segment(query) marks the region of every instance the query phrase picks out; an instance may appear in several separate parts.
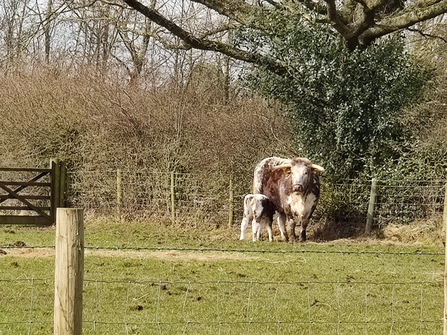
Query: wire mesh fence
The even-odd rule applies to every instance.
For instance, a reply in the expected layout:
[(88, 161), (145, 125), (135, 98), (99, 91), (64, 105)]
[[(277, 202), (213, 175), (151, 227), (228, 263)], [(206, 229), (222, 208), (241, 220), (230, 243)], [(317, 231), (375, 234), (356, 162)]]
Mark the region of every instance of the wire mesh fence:
[[(443, 324), (443, 282), (433, 269), (421, 270), (425, 275), (420, 278), (412, 275), (396, 278), (392, 274), (384, 280), (356, 280), (351, 272), (341, 273), (338, 280), (325, 280), (323, 276), (304, 280), (291, 280), (251, 279), (241, 274), (242, 280), (211, 280), (204, 278), (169, 279), (169, 276), (141, 277), (132, 274), (131, 268), (126, 274), (127, 279), (88, 275), (93, 263), (85, 268), (83, 334), (297, 334), (305, 333), (314, 334), (440, 334)], [(69, 202), (74, 206), (81, 207), (92, 214), (130, 218), (149, 218), (154, 217), (171, 220), (197, 220), (228, 222), (229, 215), (242, 216), (242, 194), (232, 182), (210, 188), (206, 183), (189, 174), (175, 173), (156, 173), (143, 170), (137, 173), (125, 171), (95, 171), (70, 174)], [(29, 273), (20, 278), (6, 279), (0, 274), (0, 334), (22, 334), (37, 335), (51, 333), (53, 321), (54, 278), (34, 278)], [(446, 181), (388, 181), (378, 180), (374, 222), (378, 226), (396, 222), (405, 223), (417, 220), (437, 220), (442, 216)], [(323, 182), (321, 203), (316, 217), (332, 216), (340, 220), (365, 220), (370, 201), (371, 181), (354, 180), (338, 185), (328, 185)], [(344, 262), (364, 263), (365, 252), (343, 252)], [(418, 253), (390, 255), (399, 258), (399, 264), (414, 264), (413, 259), (422, 256)], [(431, 254), (430, 264), (443, 264), (443, 254)], [(333, 259), (338, 258), (340, 254), (323, 251), (312, 251)], [(139, 248), (139, 252), (150, 253), (159, 249)], [(277, 267), (284, 260), (276, 260), (268, 266)], [(373, 256), (379, 258), (384, 254), (379, 252)], [(234, 250), (218, 250), (222, 252), (234, 252)]]
[[(185, 173), (161, 173), (142, 170), (137, 173), (128, 171), (95, 171), (70, 174), (70, 183), (69, 202), (74, 206), (81, 207), (94, 214), (118, 216), (131, 219), (156, 217), (160, 219), (202, 221), (221, 224), (243, 216), (243, 196), (251, 191), (240, 192), (240, 185), (234, 185), (229, 178), (226, 183), (212, 187), (193, 175)], [(437, 220), (442, 216), (446, 180), (378, 180), (377, 185), (377, 195), (374, 214), (374, 225), (381, 227), (390, 223), (407, 223), (419, 220)], [(321, 199), (314, 216), (316, 220), (322, 218), (331, 220), (365, 222), (370, 202), (371, 180), (348, 180), (342, 184), (331, 185), (325, 184), (323, 179)]]
[(393, 181), (380, 181), (378, 184), (378, 200), (376, 206), (376, 219), (379, 225), (385, 225), (391, 222), (407, 223), (418, 220), (435, 220), (442, 217), (444, 202), (446, 180), (429, 180), (425, 181), (417, 180), (395, 180)]
[[(136, 275), (123, 280), (89, 275), (91, 267), (87, 266), (83, 289), (83, 334), (297, 334), (423, 334), (441, 334), (443, 325), (443, 282), (438, 275), (422, 281), (409, 275), (394, 280), (376, 281), (358, 281), (348, 272), (342, 274), (344, 280), (327, 280), (275, 281), (244, 278), (240, 280), (169, 280), (157, 278), (140, 280)], [(54, 278), (31, 278), (0, 279), (0, 293), (2, 297), (0, 308), (0, 334), (19, 334), (40, 335), (52, 333), (53, 319), (52, 311), (53, 307)], [(396, 253), (374, 253), (352, 252), (346, 253), (324, 252), (324, 257), (333, 258), (342, 256), (348, 261), (368, 260), (372, 257), (388, 261), (396, 258), (403, 263), (442, 261), (444, 254)]]
[[(319, 334), (385, 334), (433, 334), (440, 333), (442, 326), (439, 307), (439, 292), (442, 288), (442, 283), (418, 282), (376, 283), (370, 282), (261, 282), (246, 281), (186, 282), (125, 282), (87, 281), (85, 287), (86, 292), (94, 292), (87, 303), (85, 310), (90, 317), (85, 322), (86, 333), (127, 333), (131, 330), (149, 334), (300, 334), (304, 333)], [(113, 316), (101, 307), (112, 298), (105, 293), (111, 291), (120, 296), (120, 309), (116, 308)]]
[[(121, 216), (128, 219), (157, 217), (158, 219), (201, 220), (216, 222), (223, 220), (228, 220), (229, 210), (229, 190), (227, 185), (220, 193), (206, 185), (198, 179), (186, 173), (161, 173), (142, 170), (137, 173), (118, 170), (120, 171), (96, 171), (74, 174), (70, 174), (70, 191), (68, 197), (69, 202), (74, 206), (81, 207), (94, 214), (110, 216)], [(242, 213), (242, 209), (237, 206), (236, 211)], [(236, 198), (235, 204), (239, 203)]]

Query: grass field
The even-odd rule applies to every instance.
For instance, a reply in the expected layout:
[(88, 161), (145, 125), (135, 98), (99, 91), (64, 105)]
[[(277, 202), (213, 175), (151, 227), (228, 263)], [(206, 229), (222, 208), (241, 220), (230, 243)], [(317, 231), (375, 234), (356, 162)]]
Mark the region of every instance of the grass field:
[[(87, 220), (85, 227), (85, 254), (83, 334), (440, 334), (442, 330), (444, 249), (441, 243), (406, 243), (375, 239), (355, 239), (316, 243), (311, 241), (306, 243), (260, 242), (238, 241), (239, 234), (238, 227), (231, 229), (204, 227), (202, 233), (196, 228), (146, 223), (125, 223)], [(0, 334), (52, 334), (53, 315), (54, 257), (54, 228), (5, 227), (0, 229), (0, 300)]]

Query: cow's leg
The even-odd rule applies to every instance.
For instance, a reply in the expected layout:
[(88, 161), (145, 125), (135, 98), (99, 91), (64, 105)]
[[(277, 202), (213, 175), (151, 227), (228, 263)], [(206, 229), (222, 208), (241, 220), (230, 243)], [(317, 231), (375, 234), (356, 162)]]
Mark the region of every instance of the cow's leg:
[(241, 231), (240, 240), (244, 240), (245, 236), (245, 231), (248, 225), (248, 218), (244, 216), (241, 223)]
[(274, 213), (272, 212), (270, 213), (265, 218), (266, 227), (269, 237), (269, 242), (272, 242), (273, 240), (273, 233), (272, 229), (273, 221), (273, 217)]
[(309, 220), (309, 218), (308, 217), (304, 217), (303, 219), (302, 217), (300, 229), (300, 234), (299, 238), (300, 242), (305, 242), (306, 240), (306, 230)]
[(286, 228), (286, 215), (283, 213), (279, 213), (278, 216), (278, 224), (280, 231), (282, 239), (287, 242), (288, 240), (288, 236)]
[(296, 232), (295, 234), (296, 223), (294, 218), (291, 218), (289, 221), (290, 228), (291, 240), (293, 242), (297, 241), (296, 240)]
[(269, 240), (269, 242), (272, 242), (273, 240), (272, 225), (272, 221), (268, 221), (270, 222), (267, 222), (267, 224), (266, 228), (268, 232)]
[(310, 208), (310, 211), (304, 213), (301, 217), (300, 237), (299, 237), (301, 242), (305, 242), (307, 238), (306, 234), (306, 230), (311, 217), (312, 217), (314, 211), (316, 207), (318, 200), (313, 194), (310, 194), (306, 201), (306, 208)]

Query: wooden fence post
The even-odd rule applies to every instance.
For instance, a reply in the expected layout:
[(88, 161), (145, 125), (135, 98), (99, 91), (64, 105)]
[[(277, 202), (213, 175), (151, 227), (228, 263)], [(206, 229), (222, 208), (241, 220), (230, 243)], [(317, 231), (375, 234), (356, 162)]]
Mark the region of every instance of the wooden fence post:
[(117, 180), (116, 185), (117, 183), (117, 216), (118, 220), (121, 220), (122, 214), (122, 195), (123, 197), (122, 190), (122, 178), (121, 169), (117, 169), (117, 177), (116, 175)]
[(84, 261), (84, 234), (83, 209), (58, 208), (56, 214), (56, 226), (55, 249), (56, 253), (55, 262), (55, 285), (54, 308), (54, 335), (82, 335), (82, 297), (83, 283)]
[(50, 216), (55, 220), (56, 216), (56, 211), (57, 207), (60, 207), (60, 196), (61, 188), (60, 181), (61, 183), (60, 173), (60, 169), (59, 160), (55, 159), (51, 159), (50, 161), (51, 175), (51, 202), (50, 206), (51, 210)]
[(175, 175), (174, 171), (171, 172), (170, 181), (170, 188), (171, 206), (171, 217), (172, 223), (175, 223), (176, 219), (175, 210)]
[(60, 180), (58, 206), (59, 207), (65, 207), (65, 198), (66, 200), (65, 194), (67, 190), (67, 170), (65, 161), (61, 161), (57, 164), (59, 164), (59, 176)]
[(230, 178), (229, 187), (229, 216), (228, 227), (230, 228), (232, 227), (234, 218), (233, 219), (234, 213), (234, 202), (233, 204), (234, 198), (233, 182), (232, 178)]
[(376, 198), (377, 190), (377, 181), (374, 177), (371, 182), (371, 190), (368, 209), (367, 216), (367, 218), (365, 230), (365, 234), (369, 234), (371, 232), (373, 223)]
[(445, 196), (444, 200), (443, 217), (443, 225), (445, 232), (445, 240), (444, 244), (445, 250), (445, 257), (444, 262), (445, 260), (444, 281), (444, 312), (443, 323), (444, 321), (443, 334), (447, 335), (447, 184), (443, 187), (445, 187)]
[(54, 219), (56, 215), (56, 208), (65, 206), (65, 194), (67, 190), (67, 180), (68, 176), (66, 168), (66, 163), (57, 159), (50, 159), (51, 177), (51, 185), (52, 183), (51, 192), (51, 215)]

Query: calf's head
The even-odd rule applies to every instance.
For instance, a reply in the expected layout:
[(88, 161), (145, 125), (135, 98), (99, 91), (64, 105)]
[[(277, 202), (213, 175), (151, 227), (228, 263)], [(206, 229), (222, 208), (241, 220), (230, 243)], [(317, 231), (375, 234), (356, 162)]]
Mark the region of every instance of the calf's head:
[(295, 159), (291, 161), (293, 162), (276, 166), (274, 170), (282, 170), (286, 179), (291, 183), (292, 188), (292, 192), (303, 193), (307, 190), (309, 185), (313, 180), (316, 173), (320, 173), (324, 172), (324, 168), (318, 165), (311, 163), (308, 159), (300, 158)]

